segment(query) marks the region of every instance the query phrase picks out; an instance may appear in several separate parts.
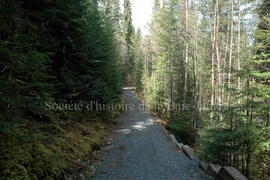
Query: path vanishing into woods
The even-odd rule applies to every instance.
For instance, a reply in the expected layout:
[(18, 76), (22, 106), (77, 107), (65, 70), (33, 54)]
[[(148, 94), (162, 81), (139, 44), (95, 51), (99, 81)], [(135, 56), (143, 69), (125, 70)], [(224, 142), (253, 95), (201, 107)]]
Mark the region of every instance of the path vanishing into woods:
[(104, 156), (101, 167), (98, 170), (96, 174), (91, 180), (202, 180), (210, 179), (197, 165), (197, 163), (193, 162), (182, 153), (178, 152), (176, 148), (164, 131), (162, 125), (154, 118), (151, 115), (148, 111), (138, 107), (143, 103), (136, 98), (131, 89), (126, 88), (123, 97), (126, 104), (134, 105), (135, 109), (134, 110), (128, 109), (120, 118), (120, 124), (118, 129), (114, 133), (110, 146)]

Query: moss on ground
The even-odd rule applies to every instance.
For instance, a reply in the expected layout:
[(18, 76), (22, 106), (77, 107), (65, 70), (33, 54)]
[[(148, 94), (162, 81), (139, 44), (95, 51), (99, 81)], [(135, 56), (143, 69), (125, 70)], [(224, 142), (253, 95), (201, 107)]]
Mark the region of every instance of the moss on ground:
[[(76, 113), (65, 115), (65, 121), (59, 124), (61, 117), (54, 117), (53, 121), (49, 123), (37, 124), (33, 124), (30, 126), (35, 126), (36, 131), (29, 133), (32, 135), (25, 135), (28, 133), (15, 133), (8, 136), (4, 135), (0, 135), (0, 180), (47, 180), (60, 179), (64, 177), (64, 175), (75, 173), (83, 168), (83, 161), (91, 162), (93, 160), (98, 158), (95, 151), (99, 150), (108, 134), (108, 129), (112, 126), (112, 121), (104, 121), (104, 117), (98, 118), (100, 116), (87, 116)], [(108, 113), (105, 118), (115, 119), (118, 114), (112, 113)], [(51, 123), (57, 121), (59, 123)]]

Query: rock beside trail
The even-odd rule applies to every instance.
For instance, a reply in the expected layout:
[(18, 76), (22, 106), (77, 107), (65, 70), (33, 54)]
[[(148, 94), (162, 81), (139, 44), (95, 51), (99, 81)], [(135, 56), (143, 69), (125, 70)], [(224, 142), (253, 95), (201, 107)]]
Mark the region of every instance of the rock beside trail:
[(213, 179), (220, 179), (219, 174), (219, 172), (221, 168), (221, 166), (217, 164), (209, 164), (208, 168), (207, 169), (208, 174), (209, 174), (213, 177), (215, 178)]
[(199, 161), (192, 148), (187, 145), (183, 145), (185, 146), (182, 146), (182, 149), (185, 154), (192, 160), (198, 162)]
[(222, 179), (223, 180), (249, 180), (237, 170), (233, 167), (224, 167), (219, 171), (219, 175)]

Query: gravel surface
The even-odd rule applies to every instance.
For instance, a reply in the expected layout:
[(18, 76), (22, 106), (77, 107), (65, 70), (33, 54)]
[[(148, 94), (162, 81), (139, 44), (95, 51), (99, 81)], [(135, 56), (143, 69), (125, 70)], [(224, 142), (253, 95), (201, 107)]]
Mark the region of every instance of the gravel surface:
[(107, 151), (104, 156), (102, 164), (95, 176), (90, 180), (205, 180), (211, 179), (197, 166), (197, 164), (188, 158), (181, 152), (179, 152), (164, 131), (162, 125), (153, 118), (147, 110), (140, 109), (142, 103), (133, 95), (132, 90), (125, 90), (124, 95), (124, 99), (125, 103), (136, 106), (135, 110), (127, 110), (120, 118), (120, 124), (118, 130), (116, 130)]

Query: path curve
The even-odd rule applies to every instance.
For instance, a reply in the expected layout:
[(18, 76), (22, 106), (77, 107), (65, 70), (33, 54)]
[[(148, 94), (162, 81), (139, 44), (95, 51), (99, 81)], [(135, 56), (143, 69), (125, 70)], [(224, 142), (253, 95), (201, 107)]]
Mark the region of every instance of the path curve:
[(183, 154), (184, 153), (178, 152), (176, 148), (165, 133), (161, 124), (154, 119), (147, 110), (138, 109), (142, 103), (138, 100), (130, 89), (126, 89), (123, 96), (125, 103), (131, 106), (137, 107), (133, 110), (129, 109), (120, 118), (120, 124), (118, 130), (115, 131), (112, 141), (108, 150), (105, 154), (103, 160), (101, 167), (98, 170), (96, 174), (91, 180), (206, 180), (210, 179), (197, 165)]

